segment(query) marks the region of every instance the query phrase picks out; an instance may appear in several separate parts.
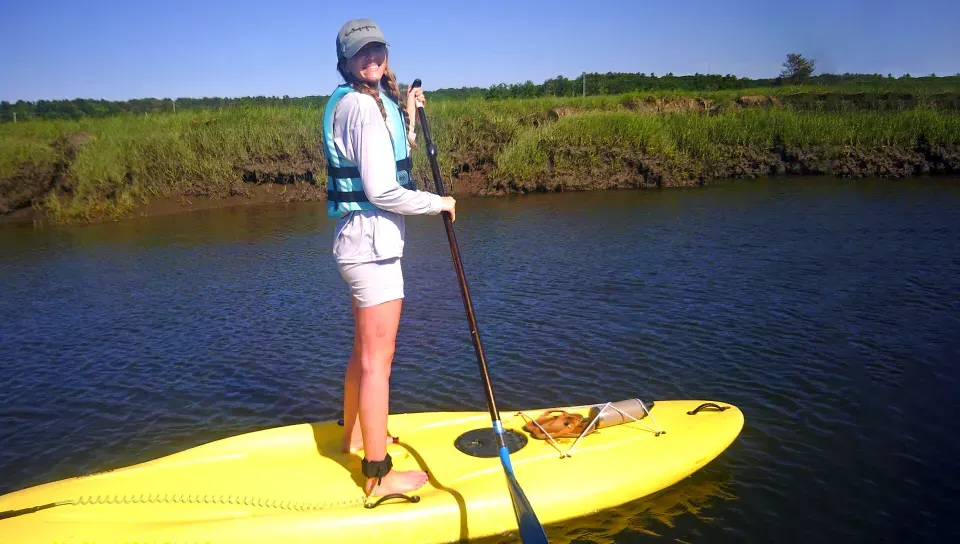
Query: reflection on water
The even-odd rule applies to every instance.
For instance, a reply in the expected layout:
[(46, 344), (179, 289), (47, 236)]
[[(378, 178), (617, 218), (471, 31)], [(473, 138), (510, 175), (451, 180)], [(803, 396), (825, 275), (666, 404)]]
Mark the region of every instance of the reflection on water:
[[(732, 474), (705, 474), (701, 471), (667, 489), (649, 497), (631, 502), (614, 509), (552, 525), (546, 528), (549, 541), (554, 544), (607, 544), (648, 540), (652, 537), (670, 536), (685, 519), (687, 523), (711, 521), (710, 510), (722, 501), (737, 501), (737, 496), (733, 493)], [(473, 540), (478, 544), (513, 543), (518, 541), (517, 534)], [(696, 541), (695, 534), (690, 536)]]

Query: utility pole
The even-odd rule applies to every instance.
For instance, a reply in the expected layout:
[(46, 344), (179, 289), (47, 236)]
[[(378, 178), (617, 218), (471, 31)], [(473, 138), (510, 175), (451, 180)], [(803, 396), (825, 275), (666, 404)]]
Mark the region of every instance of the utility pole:
[(176, 114), (176, 98), (172, 99), (173, 105), (173, 113)]
[(586, 75), (585, 70), (582, 75), (583, 79), (583, 95), (581, 96), (585, 97), (586, 91)]
[(15, 112), (13, 112), (13, 121), (16, 125), (17, 121), (17, 113)]

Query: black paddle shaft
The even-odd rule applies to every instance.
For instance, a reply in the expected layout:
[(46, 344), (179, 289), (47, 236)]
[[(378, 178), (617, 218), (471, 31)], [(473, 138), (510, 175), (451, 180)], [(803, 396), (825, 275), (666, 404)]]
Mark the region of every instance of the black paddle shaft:
[[(495, 399), (484, 353), (461, 258), (453, 226), (452, 218), (450, 212), (442, 212), (443, 219), (467, 317), (471, 335), (485, 389), (488, 407), (491, 417), (495, 421), (499, 421), (499, 414), (496, 407)], [(437, 150), (432, 140), (424, 108), (418, 104), (418, 117), (427, 146), (427, 152), (430, 162), (437, 193), (441, 196), (447, 196), (441, 176), (437, 158)], [(416, 78), (411, 87), (416, 88), (421, 86), (421, 80)], [(498, 442), (502, 442), (502, 437), (498, 434)]]
[[(543, 528), (515, 476), (504, 439), (502, 426), (496, 406), (495, 399), (480, 339), (479, 332), (453, 227), (451, 214), (443, 211), (443, 218), (472, 338), (482, 378), (484, 383), (488, 406), (494, 427), (494, 431), (507, 481), (522, 543), (527, 544), (549, 544)], [(437, 192), (441, 196), (446, 196), (437, 160), (437, 150), (431, 138), (424, 108), (418, 103), (418, 116), (427, 144), (427, 151)], [(420, 87), (421, 81), (417, 78), (411, 87), (415, 88)]]

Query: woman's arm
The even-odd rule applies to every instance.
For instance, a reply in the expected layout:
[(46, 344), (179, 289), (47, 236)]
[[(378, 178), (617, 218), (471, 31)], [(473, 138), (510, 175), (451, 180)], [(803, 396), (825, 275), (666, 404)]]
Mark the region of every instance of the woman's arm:
[(336, 109), (335, 117), (334, 138), (346, 158), (358, 166), (363, 182), (363, 189), (370, 202), (382, 209), (406, 215), (437, 214), (443, 209), (443, 202), (440, 196), (429, 192), (409, 190), (399, 185), (396, 178), (396, 167), (391, 137), (374, 98), (358, 93), (352, 93), (341, 100)]

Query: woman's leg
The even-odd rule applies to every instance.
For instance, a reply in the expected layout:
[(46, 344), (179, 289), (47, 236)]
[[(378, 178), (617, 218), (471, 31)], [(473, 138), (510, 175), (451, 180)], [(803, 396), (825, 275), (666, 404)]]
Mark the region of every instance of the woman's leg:
[[(364, 456), (368, 461), (383, 461), (386, 456), (387, 423), (389, 407), (389, 381), (403, 299), (397, 299), (374, 306), (356, 309), (356, 339), (352, 360), (355, 356), (359, 364), (359, 396), (358, 411), (363, 440)], [(404, 493), (421, 487), (428, 480), (424, 471), (408, 471), (402, 472), (393, 470), (383, 477), (381, 483), (377, 486), (377, 478), (368, 478), (365, 489), (368, 494), (383, 495), (394, 493)]]
[[(358, 331), (358, 324), (356, 298), (352, 302), (355, 327), (353, 348), (348, 363), (345, 376), (343, 410), (344, 420), (344, 433), (341, 446), (342, 453), (352, 453), (363, 449), (362, 436), (359, 420), (359, 399), (361, 368), (360, 363), (360, 337)], [(387, 443), (395, 443), (398, 439), (387, 434)]]
[(344, 423), (344, 434), (341, 446), (342, 453), (350, 453), (356, 447), (362, 447), (362, 439), (360, 431), (358, 414), (359, 402), (360, 373), (358, 321), (356, 299), (351, 296), (355, 327), (353, 348), (348, 363), (345, 376), (343, 409)]

